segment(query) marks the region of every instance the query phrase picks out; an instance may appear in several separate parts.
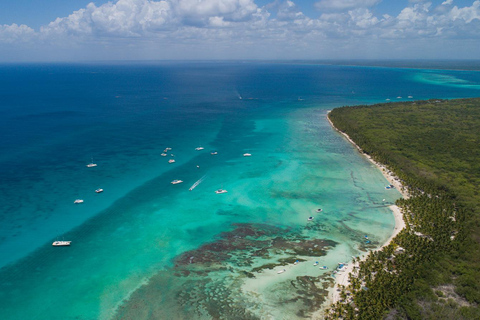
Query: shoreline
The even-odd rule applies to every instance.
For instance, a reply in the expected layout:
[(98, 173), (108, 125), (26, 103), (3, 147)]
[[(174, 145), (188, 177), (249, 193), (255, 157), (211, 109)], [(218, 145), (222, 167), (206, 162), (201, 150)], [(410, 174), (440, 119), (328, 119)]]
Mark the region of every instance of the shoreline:
[[(369, 155), (365, 154), (361, 148), (345, 133), (335, 127), (329, 117), (330, 109), (327, 113), (326, 117), (332, 128), (338, 132), (350, 142), (364, 156), (381, 171), (383, 175), (401, 194), (403, 198), (410, 198), (407, 190), (396, 176), (382, 164), (375, 161)], [(340, 286), (346, 286), (349, 284), (348, 277), (350, 273), (354, 270), (354, 267), (358, 267), (360, 261), (364, 261), (368, 253), (368, 252), (363, 255), (354, 263), (349, 263), (344, 269), (343, 273), (337, 273), (335, 278), (334, 285), (331, 289), (328, 296), (328, 302), (334, 304), (340, 300), (340, 290), (336, 290)], [(378, 251), (389, 245), (391, 242), (406, 226), (401, 210), (397, 205), (392, 205), (388, 207), (393, 213), (395, 220), (395, 226), (392, 234), (385, 243), (374, 251)]]

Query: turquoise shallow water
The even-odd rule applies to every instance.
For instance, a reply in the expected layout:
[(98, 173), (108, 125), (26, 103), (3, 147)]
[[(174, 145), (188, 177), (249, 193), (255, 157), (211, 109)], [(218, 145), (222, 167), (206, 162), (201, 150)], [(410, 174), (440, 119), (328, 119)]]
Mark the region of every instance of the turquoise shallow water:
[[(378, 68), (245, 63), (187, 64), (148, 65), (54, 65), (2, 66), (0, 81), (2, 104), (1, 135), (8, 138), (0, 148), (1, 199), (0, 250), (0, 305), (4, 319), (55, 319), (170, 318), (185, 319), (281, 317), (287, 315), (288, 320), (307, 316), (322, 304), (323, 285), (330, 283), (328, 273), (312, 266), (317, 260), (331, 269), (339, 262), (381, 245), (391, 235), (394, 220), (386, 206), (400, 196), (397, 192), (384, 190), (386, 182), (381, 173), (330, 127), (325, 118), (328, 109), (345, 104), (371, 103), (411, 96), (415, 99), (478, 96), (479, 72), (436, 71), (432, 81), (431, 71)], [(278, 268), (291, 265), (297, 258), (302, 260), (297, 269), (279, 278), (274, 277)], [(50, 243), (57, 238), (73, 241), (69, 248), (53, 248)], [(168, 146), (176, 162), (170, 165), (160, 154)], [(187, 188), (203, 177), (202, 182), (191, 192)], [(81, 206), (72, 204), (77, 197), (86, 200)], [(86, 168), (92, 156), (98, 167)], [(224, 194), (213, 193), (220, 187), (229, 191)], [(364, 234), (369, 234), (371, 244), (365, 245)], [(180, 185), (169, 184), (174, 179), (184, 180)], [(106, 190), (100, 195), (93, 191), (100, 187)], [(202, 152), (193, 149), (200, 145), (206, 148)], [(314, 213), (317, 207), (325, 209), (322, 213)], [(292, 281), (299, 289), (291, 290)], [(252, 157), (242, 157), (248, 151)]]

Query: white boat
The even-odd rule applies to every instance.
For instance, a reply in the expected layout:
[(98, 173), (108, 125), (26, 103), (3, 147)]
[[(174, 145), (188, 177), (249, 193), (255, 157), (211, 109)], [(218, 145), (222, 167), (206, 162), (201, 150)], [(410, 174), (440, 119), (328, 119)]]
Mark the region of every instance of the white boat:
[(217, 151), (213, 151), (212, 150), (211, 155), (216, 155), (219, 153)]
[(167, 162), (170, 163), (175, 163), (175, 160), (173, 159), (171, 159)]
[(320, 212), (324, 211), (320, 208), (315, 210), (317, 211), (315, 212)]
[(214, 192), (217, 194), (221, 194), (229, 192), (228, 191), (224, 189), (219, 189)]
[(320, 267), (320, 269), (325, 270), (327, 269), (327, 266), (324, 266)]
[(310, 217), (306, 220), (311, 221), (315, 218), (311, 216), (312, 217)]
[(76, 199), (74, 202), (74, 204), (79, 204), (84, 202), (84, 200), (80, 199)]
[(168, 151), (173, 149), (169, 147), (168, 147), (164, 149), (166, 150), (164, 151)]
[(243, 156), (245, 157), (249, 157), (252, 155), (249, 153), (244, 153)]
[(411, 99), (414, 97), (410, 95), (409, 94), (408, 98)]
[(194, 149), (197, 151), (204, 150), (204, 147), (198, 147)]
[(402, 99), (402, 97), (401, 96), (397, 96), (397, 99)]
[(164, 157), (168, 155), (166, 153), (162, 153), (162, 154), (160, 155)]
[(299, 260), (296, 260), (294, 263), (294, 265), (297, 265), (299, 262)]
[(90, 168), (91, 167), (96, 167), (97, 165), (97, 164), (93, 162), (93, 157), (91, 160), (91, 163), (87, 164), (86, 166)]
[(173, 184), (178, 184), (184, 182), (181, 180), (174, 180), (170, 183)]
[(204, 176), (203, 176), (192, 185), (189, 189), (189, 191), (191, 191), (197, 186), (201, 183), (206, 176), (205, 174)]
[(96, 193), (100, 193), (104, 191), (104, 190), (100, 188), (95, 190)]
[(279, 274), (286, 272), (286, 269), (283, 269), (279, 271), (276, 273)]
[(72, 241), (55, 241), (51, 244), (54, 246), (70, 246), (71, 242)]
[(314, 266), (317, 266), (319, 263), (317, 260), (314, 264)]

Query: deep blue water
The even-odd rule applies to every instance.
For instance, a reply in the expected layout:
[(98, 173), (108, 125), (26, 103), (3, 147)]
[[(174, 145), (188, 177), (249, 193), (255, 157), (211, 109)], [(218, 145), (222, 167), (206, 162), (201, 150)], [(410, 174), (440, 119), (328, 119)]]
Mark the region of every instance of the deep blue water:
[[(374, 170), (325, 123), (325, 111), (337, 106), (415, 99), (475, 97), (480, 94), (480, 72), (335, 66), (246, 62), (216, 63), (189, 63), (33, 65), (4, 65), (0, 67), (0, 216), (0, 304), (7, 312), (6, 319), (30, 319), (109, 318), (116, 305), (157, 270), (168, 267), (173, 257), (213, 239), (236, 222), (278, 223), (269, 209), (277, 206), (292, 214), (304, 206), (329, 199), (345, 199), (347, 210), (332, 200), (331, 207), (346, 215), (364, 209), (385, 195), (364, 187), (344, 195), (345, 189), (356, 190), (355, 182), (359, 179), (369, 186), (381, 186), (383, 177), (359, 172)], [(391, 223), (387, 216), (374, 219), (382, 239), (387, 237)], [(64, 238), (73, 241), (71, 248), (51, 248), (51, 241)], [(160, 155), (166, 147), (171, 147), (177, 163), (170, 165)], [(233, 190), (220, 199), (212, 191), (222, 186)], [(56, 299), (63, 295), (75, 303), (54, 307)], [(306, 219), (289, 215), (282, 221), (294, 225)], [(193, 193), (188, 187), (205, 174), (206, 178)], [(369, 227), (368, 222), (352, 220), (351, 224), (362, 230)], [(14, 298), (24, 296), (31, 307), (26, 313), (24, 303)], [(179, 177), (185, 184), (172, 186), (169, 182)], [(253, 152), (253, 161), (240, 157), (245, 152)], [(78, 297), (90, 290), (91, 296), (85, 301)], [(99, 167), (86, 168), (92, 157)], [(328, 176), (337, 171), (345, 171), (345, 176)], [(315, 195), (311, 188), (319, 188), (324, 195)], [(358, 178), (347, 171), (357, 167)], [(93, 190), (102, 187), (106, 191), (98, 195)], [(201, 153), (193, 149), (200, 145), (206, 148)], [(86, 201), (74, 206), (73, 201), (80, 198)], [(210, 150), (219, 150), (218, 156), (210, 156)], [(234, 189), (245, 190), (242, 195), (235, 195)], [(303, 175), (306, 179), (297, 183), (295, 178)], [(154, 248), (144, 244), (149, 241), (155, 244)], [(55, 287), (56, 280), (66, 287)], [(86, 272), (89, 276), (78, 280)]]

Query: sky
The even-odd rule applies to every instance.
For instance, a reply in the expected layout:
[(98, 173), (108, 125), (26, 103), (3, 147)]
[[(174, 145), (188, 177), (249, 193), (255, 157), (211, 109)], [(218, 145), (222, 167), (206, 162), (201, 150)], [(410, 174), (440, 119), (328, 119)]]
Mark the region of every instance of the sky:
[(260, 0), (114, 0), (110, 1), (64, 0), (1, 0), (0, 13), (0, 62), (10, 62), (136, 60), (177, 60), (260, 59), (264, 60), (339, 59), (480, 59), (480, 0)]

